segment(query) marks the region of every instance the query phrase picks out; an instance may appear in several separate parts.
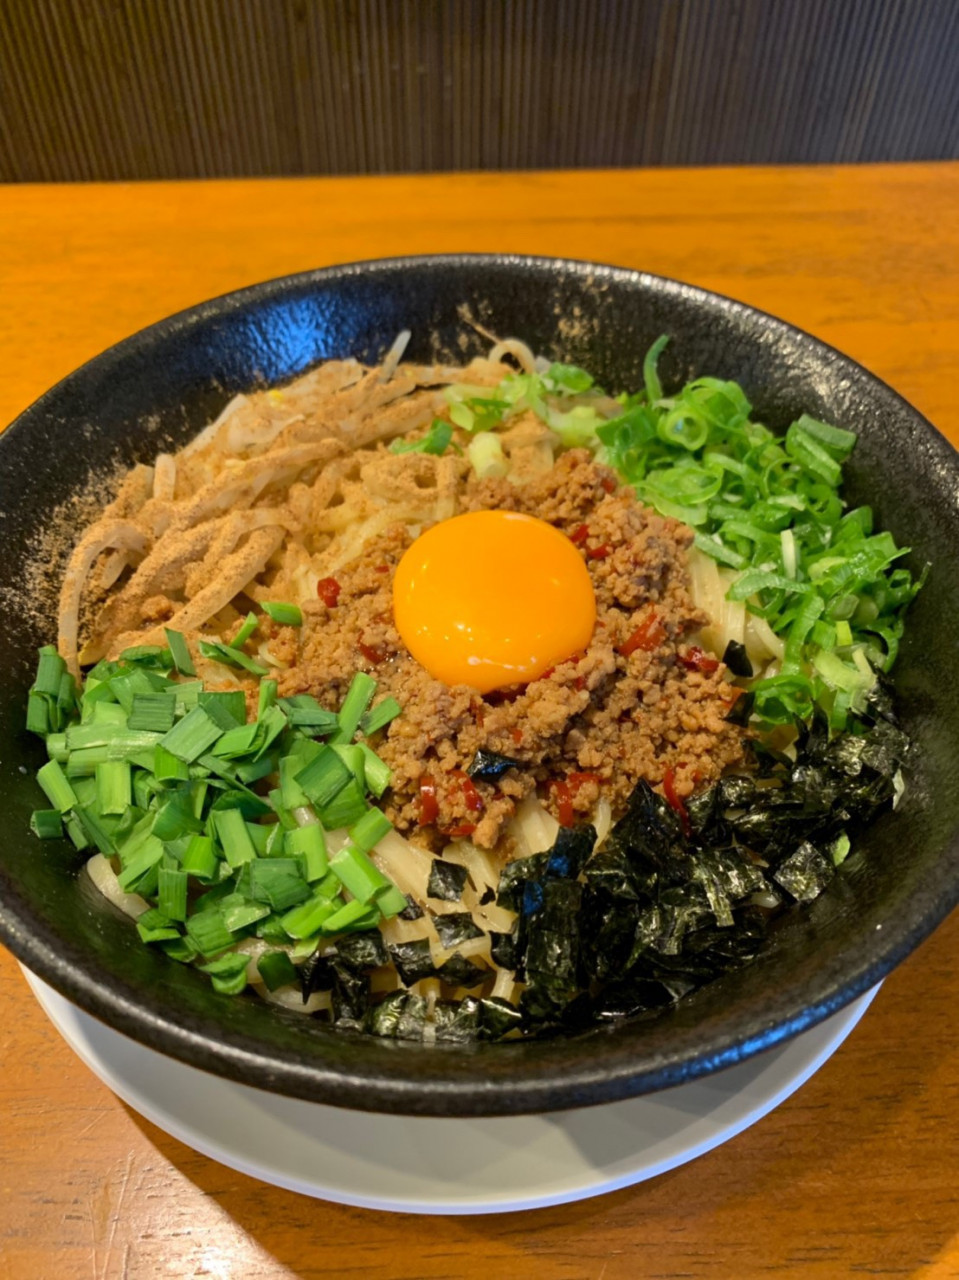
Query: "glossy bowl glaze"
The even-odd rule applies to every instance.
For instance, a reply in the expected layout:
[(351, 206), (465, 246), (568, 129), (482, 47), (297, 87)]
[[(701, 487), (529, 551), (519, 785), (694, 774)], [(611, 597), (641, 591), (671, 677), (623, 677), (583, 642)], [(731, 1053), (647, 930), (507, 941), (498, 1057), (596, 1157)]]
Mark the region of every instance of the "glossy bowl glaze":
[[(505, 256), (449, 256), (358, 263), (269, 282), (192, 308), (131, 337), (81, 368), (32, 405), (0, 439), (1, 590), (6, 607), (0, 705), (0, 798), (5, 818), (0, 860), (0, 937), (19, 959), (68, 998), (122, 1032), (194, 1066), (268, 1090), (364, 1109), (439, 1115), (505, 1114), (582, 1106), (663, 1088), (730, 1065), (812, 1025), (873, 986), (937, 925), (959, 899), (959, 787), (954, 761), (959, 732), (955, 621), (959, 614), (959, 463), (951, 445), (893, 391), (843, 355), (777, 319), (695, 287), (627, 270), (577, 262)], [(238, 391), (288, 380), (322, 359), (351, 355), (375, 361), (404, 327), (413, 330), (410, 357), (465, 359), (485, 348), (470, 319), (498, 334), (522, 336), (535, 350), (585, 366), (608, 388), (639, 387), (643, 353), (659, 333), (673, 335), (660, 367), (667, 387), (697, 373), (740, 381), (762, 420), (782, 429), (803, 410), (857, 431), (860, 439), (849, 467), (849, 497), (873, 504), (878, 523), (911, 549), (911, 567), (933, 562), (929, 583), (914, 605), (896, 673), (904, 724), (918, 744), (905, 801), (872, 826), (824, 895), (787, 915), (758, 961), (707, 986), (654, 1019), (625, 1022), (559, 1041), (431, 1047), (338, 1033), (250, 998), (220, 997), (203, 976), (142, 946), (130, 922), (97, 896), (67, 843), (39, 846), (26, 827), (41, 794), (29, 775), (42, 761), (42, 747), (21, 728), (37, 646), (54, 636), (52, 592), (43, 590), (36, 562), (48, 559), (54, 581), (66, 536), (91, 510), (76, 500), (122, 468), (184, 443)]]

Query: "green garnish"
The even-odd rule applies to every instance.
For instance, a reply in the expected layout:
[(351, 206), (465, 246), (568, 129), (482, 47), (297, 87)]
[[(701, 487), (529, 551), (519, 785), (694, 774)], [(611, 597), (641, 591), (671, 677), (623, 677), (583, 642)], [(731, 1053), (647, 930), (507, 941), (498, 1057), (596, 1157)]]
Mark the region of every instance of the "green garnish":
[(286, 602), (263, 602), (262, 607), (265, 613), (277, 624), (295, 627), (302, 627), (303, 619), (302, 611), (297, 605)]
[[(297, 981), (296, 964), (308, 959), (322, 939), (368, 928), (406, 908), (407, 900), (367, 856), (391, 824), (369, 801), (384, 792), (390, 774), (385, 764), (354, 735), (381, 729), (400, 712), (392, 697), (370, 710), (377, 682), (365, 673), (357, 674), (338, 713), (326, 710), (308, 694), (279, 700), (275, 679), (261, 680), (255, 720), (247, 720), (247, 699), (242, 691), (205, 690), (202, 681), (173, 675), (187, 667), (173, 631), (170, 650), (139, 646), (117, 661), (98, 662), (78, 692), (55, 650), (44, 648), (27, 710), (28, 724), (45, 739), (49, 758), (37, 775), (52, 807), (32, 814), (30, 828), (42, 840), (68, 837), (79, 852), (94, 848), (119, 863), (120, 888), (146, 898), (151, 907), (136, 921), (140, 938), (181, 963), (197, 962), (219, 992), (233, 995), (246, 987), (247, 957), (233, 950), (246, 936), (262, 936), (278, 947), (260, 974), (271, 989)], [(351, 840), (332, 869), (324, 829), (350, 827)], [(270, 616), (285, 621), (293, 607), (277, 603)], [(246, 658), (232, 648), (227, 657)]]
[(394, 440), (390, 446), (390, 452), (396, 454), (412, 453), (416, 452), (435, 455), (442, 455), (450, 445), (452, 440), (452, 427), (450, 423), (435, 417), (425, 436), (413, 441)]
[(180, 675), (195, 676), (195, 670), (186, 640), (180, 632), (165, 628), (165, 634), (175, 668)]

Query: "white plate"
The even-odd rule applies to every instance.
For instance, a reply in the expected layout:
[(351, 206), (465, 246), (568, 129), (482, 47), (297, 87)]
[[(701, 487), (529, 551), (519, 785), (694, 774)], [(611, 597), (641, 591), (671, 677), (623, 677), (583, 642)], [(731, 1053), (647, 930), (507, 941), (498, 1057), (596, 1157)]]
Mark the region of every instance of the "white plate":
[(354, 1206), (412, 1213), (475, 1214), (527, 1209), (573, 1201), (627, 1186), (668, 1171), (714, 1148), (756, 1122), (796, 1090), (824, 1063), (853, 1029), (876, 994), (878, 986), (824, 1022), (783, 1045), (729, 1069), (656, 1094), (607, 1105), (545, 1115), (476, 1119), (414, 1118), (359, 1112), (291, 1099), (217, 1078), (149, 1049), (96, 1021), (25, 970), (26, 978), (45, 1012), (78, 1056), (120, 1098), (161, 1129), (213, 1159), (256, 1178), (296, 1192)]

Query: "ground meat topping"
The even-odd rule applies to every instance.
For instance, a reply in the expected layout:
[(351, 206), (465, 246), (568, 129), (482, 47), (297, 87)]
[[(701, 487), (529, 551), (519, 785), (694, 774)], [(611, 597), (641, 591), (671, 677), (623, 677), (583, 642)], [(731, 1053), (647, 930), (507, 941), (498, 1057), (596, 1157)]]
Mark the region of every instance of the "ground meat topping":
[[(404, 525), (389, 529), (371, 541), (361, 557), (342, 567), (305, 610), (304, 627), (276, 635), (288, 668), (279, 677), (281, 695), (310, 691), (328, 708), (338, 707), (356, 670), (369, 670), (379, 681), (377, 697), (393, 695), (404, 709), (373, 744), (393, 773), (384, 809), (399, 830), (432, 836), (467, 835), (482, 848), (496, 845), (518, 801), (535, 789), (561, 822), (589, 814), (602, 794), (617, 814), (640, 778), (659, 787), (671, 769), (671, 792), (680, 799), (710, 782), (742, 757), (742, 730), (724, 721), (735, 694), (720, 663), (711, 672), (684, 664), (690, 638), (707, 620), (691, 602), (686, 554), (693, 536), (688, 527), (645, 508), (584, 450), (570, 450), (547, 473), (531, 473), (522, 485), (506, 479), (466, 480), (460, 510), (509, 509), (536, 515), (568, 534), (585, 559), (597, 598), (597, 623), (590, 646), (528, 684), (483, 695), (465, 685), (447, 687), (430, 676), (409, 654), (392, 622), (392, 573), (413, 536)], [(494, 782), (467, 779), (466, 769), (481, 747), (519, 762)]]

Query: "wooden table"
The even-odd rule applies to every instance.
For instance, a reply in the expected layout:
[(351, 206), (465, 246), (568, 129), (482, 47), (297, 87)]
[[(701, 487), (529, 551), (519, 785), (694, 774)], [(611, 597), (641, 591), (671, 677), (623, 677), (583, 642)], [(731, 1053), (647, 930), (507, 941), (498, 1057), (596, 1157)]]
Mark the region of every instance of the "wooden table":
[[(852, 1038), (801, 1091), (754, 1128), (695, 1162), (649, 1183), (575, 1206), (481, 1219), (422, 1220), (322, 1204), (257, 1183), (196, 1154), (126, 1109), (74, 1058), (39, 1011), (10, 955), (0, 954), (0, 1277), (6, 1280), (68, 1280), (74, 1277), (209, 1277), (221, 1280), (343, 1276), (596, 1278), (893, 1275), (959, 1277), (959, 915), (954, 915), (887, 983)], [(105, 346), (174, 310), (259, 279), (335, 262), (402, 253), (492, 249), (597, 258), (685, 279), (736, 296), (812, 331), (875, 370), (959, 444), (959, 164), (890, 167), (555, 173), (60, 187), (10, 187), (0, 190), (0, 423), (5, 423), (56, 380)]]

